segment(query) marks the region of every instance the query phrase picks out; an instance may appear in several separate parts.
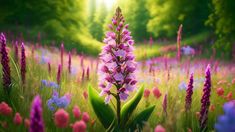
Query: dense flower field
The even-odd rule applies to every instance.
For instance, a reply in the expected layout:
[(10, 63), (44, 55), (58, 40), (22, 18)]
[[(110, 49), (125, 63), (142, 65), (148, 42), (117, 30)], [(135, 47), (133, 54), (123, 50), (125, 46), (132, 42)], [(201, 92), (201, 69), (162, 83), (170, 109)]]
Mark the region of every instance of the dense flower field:
[[(93, 131), (133, 131), (153, 131), (157, 132), (174, 131), (179, 132), (186, 131), (190, 132), (203, 131), (235, 132), (235, 124), (235, 62), (225, 62), (213, 59), (194, 59), (189, 56), (185, 56), (181, 55), (179, 50), (176, 58), (171, 57), (157, 57), (145, 60), (135, 60), (134, 49), (134, 42), (119, 8), (118, 8), (109, 26), (110, 30), (106, 35), (102, 52), (99, 57), (90, 57), (83, 54), (78, 54), (74, 51), (66, 51), (62, 43), (60, 48), (43, 46), (39, 43), (35, 44), (24, 42), (21, 40), (11, 40), (7, 39), (9, 35), (2, 33), (0, 38), (1, 50), (1, 70), (0, 74), (2, 77), (0, 89), (0, 131), (28, 131), (32, 132), (55, 131), (72, 131), (76, 132)], [(181, 27), (178, 33), (178, 47), (180, 47), (180, 37)]]

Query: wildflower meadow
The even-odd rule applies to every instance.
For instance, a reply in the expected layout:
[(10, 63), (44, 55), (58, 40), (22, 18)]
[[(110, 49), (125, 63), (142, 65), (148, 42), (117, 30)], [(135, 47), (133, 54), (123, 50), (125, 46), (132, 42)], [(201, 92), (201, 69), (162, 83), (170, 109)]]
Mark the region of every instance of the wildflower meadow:
[[(228, 9), (233, 9), (234, 2), (213, 0), (200, 2), (193, 0), (194, 5), (184, 0), (174, 1), (146, 0), (119, 0), (84, 0), (46, 1), (40, 0), (36, 3), (32, 1), (19, 2), (4, 2), (0, 6), (0, 54), (1, 63), (0, 68), (0, 132), (106, 132), (221, 132), (235, 132), (235, 87), (234, 28), (229, 26), (234, 23), (234, 14)], [(210, 4), (213, 11), (206, 6)], [(224, 19), (231, 22), (227, 24)]]

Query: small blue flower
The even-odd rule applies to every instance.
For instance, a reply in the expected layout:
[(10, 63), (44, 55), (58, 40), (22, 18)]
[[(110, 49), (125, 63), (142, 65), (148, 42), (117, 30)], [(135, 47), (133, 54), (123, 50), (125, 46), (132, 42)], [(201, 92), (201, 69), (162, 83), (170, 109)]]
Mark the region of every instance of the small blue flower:
[(54, 82), (50, 82), (49, 85), (49, 87), (51, 87), (55, 89), (58, 89), (59, 87), (59, 85), (58, 84)]
[(185, 82), (181, 82), (178, 86), (179, 90), (186, 90), (187, 88), (187, 84)]
[(47, 86), (48, 84), (47, 80), (43, 80), (41, 81), (42, 85)]
[(47, 105), (49, 109), (49, 110), (53, 111), (57, 108), (66, 108), (70, 103), (70, 98), (67, 94), (61, 97), (59, 97), (59, 95), (57, 91), (55, 90), (54, 89), (52, 97), (47, 101)]

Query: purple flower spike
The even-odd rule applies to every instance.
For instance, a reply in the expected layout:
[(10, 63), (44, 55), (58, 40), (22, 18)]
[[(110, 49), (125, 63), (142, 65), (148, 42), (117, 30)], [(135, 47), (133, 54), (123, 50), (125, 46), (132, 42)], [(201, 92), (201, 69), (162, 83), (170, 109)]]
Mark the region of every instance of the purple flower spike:
[(69, 51), (68, 56), (68, 70), (70, 74), (71, 72), (71, 53)]
[(63, 68), (63, 60), (64, 48), (64, 44), (62, 43), (60, 48), (61, 56), (61, 65)]
[(18, 57), (19, 54), (18, 51), (19, 53), (18, 48), (18, 42), (16, 40), (14, 47), (14, 54), (15, 60), (17, 63), (19, 59), (19, 55)]
[(26, 68), (26, 59), (25, 50), (24, 43), (22, 43), (21, 46), (21, 73), (22, 83), (25, 84), (25, 80)]
[[(105, 102), (107, 103), (110, 101), (111, 97), (110, 95), (115, 95), (117, 99), (121, 100), (125, 100), (129, 97), (129, 92), (131, 92), (135, 90), (137, 81), (135, 76), (136, 66), (135, 58), (133, 52), (133, 47), (134, 41), (133, 41), (129, 31), (128, 30), (128, 25), (124, 25), (125, 21), (120, 8), (117, 8), (115, 15), (112, 20), (112, 22), (109, 26), (111, 30), (106, 33), (104, 40), (105, 45), (103, 46), (102, 51), (100, 54), (100, 58), (101, 62), (99, 65), (99, 72), (98, 70), (99, 78), (99, 85), (102, 91), (100, 95), (106, 95)], [(116, 90), (111, 90), (112, 86), (116, 86)], [(116, 91), (116, 93), (111, 93), (111, 91)]]
[(4, 89), (8, 92), (10, 92), (11, 76), (10, 71), (9, 60), (7, 51), (6, 46), (6, 39), (3, 33), (2, 32), (0, 36), (1, 52), (1, 59), (2, 69), (3, 81), (3, 85)]
[(41, 99), (39, 95), (37, 95), (34, 99), (32, 104), (30, 116), (30, 127), (29, 132), (44, 132), (44, 125), (43, 121), (42, 112)]
[(186, 91), (185, 106), (186, 111), (189, 111), (191, 107), (192, 100), (193, 90), (193, 80), (194, 82), (193, 76), (193, 72), (190, 77), (189, 84), (188, 82), (188, 87)]
[(51, 65), (49, 61), (48, 64), (48, 73), (51, 74)]
[(57, 83), (60, 84), (61, 80), (61, 74), (62, 70), (61, 72), (62, 68), (61, 70), (61, 64), (59, 64), (57, 74)]
[(90, 75), (90, 71), (89, 67), (87, 67), (86, 76), (87, 76), (87, 80), (89, 80)]
[(167, 114), (167, 94), (165, 94), (162, 104), (163, 110), (166, 116)]
[(203, 95), (201, 99), (201, 103), (200, 118), (199, 123), (200, 121), (200, 126), (201, 130), (204, 130), (206, 127), (206, 125), (208, 117), (208, 111), (210, 104), (210, 99), (211, 85), (211, 81), (210, 64), (209, 64), (206, 69), (205, 78), (206, 79), (204, 84)]

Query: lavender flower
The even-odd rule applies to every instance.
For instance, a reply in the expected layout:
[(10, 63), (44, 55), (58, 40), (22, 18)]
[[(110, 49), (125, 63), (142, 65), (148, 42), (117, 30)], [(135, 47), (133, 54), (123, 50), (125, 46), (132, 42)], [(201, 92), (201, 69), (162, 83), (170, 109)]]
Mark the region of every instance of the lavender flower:
[(54, 111), (55, 111), (56, 108), (65, 108), (70, 104), (71, 98), (70, 94), (65, 94), (64, 96), (60, 97), (59, 96), (58, 92), (54, 90), (53, 93), (52, 97), (47, 101), (47, 105), (49, 109), (49, 110)]
[(190, 77), (189, 84), (188, 82), (188, 87), (186, 91), (185, 106), (186, 111), (190, 110), (192, 101), (193, 89), (193, 72)]
[(185, 82), (181, 82), (178, 86), (179, 90), (186, 90), (187, 88), (187, 84)]
[(217, 123), (215, 124), (215, 128), (217, 132), (234, 132), (235, 130), (235, 100), (225, 103), (223, 107), (224, 111), (224, 115), (220, 116), (219, 117)]
[(115, 86), (116, 88), (117, 93), (113, 93), (119, 98), (122, 100), (126, 100), (129, 94), (129, 92), (133, 91), (135, 89), (135, 85), (137, 82), (135, 76), (136, 64), (133, 53), (133, 47), (134, 41), (133, 41), (131, 36), (129, 35), (131, 34), (128, 30), (128, 25), (123, 25), (125, 21), (120, 8), (117, 8), (116, 13), (112, 20), (112, 26), (111, 31), (107, 32), (104, 41), (103, 41), (106, 45), (104, 46), (100, 55), (101, 64), (99, 66), (99, 87), (100, 87), (102, 91), (101, 91), (100, 95), (106, 95), (106, 97), (105, 102), (108, 103), (110, 101), (111, 97), (110, 95), (112, 94), (110, 90), (111, 90), (112, 86)]
[(82, 80), (81, 78), (82, 82), (85, 78), (85, 69), (82, 69)]
[(180, 60), (181, 56), (181, 50), (180, 52), (181, 47), (180, 49), (181, 44), (181, 40), (182, 28), (182, 26), (183, 28), (182, 23), (179, 27), (177, 34), (177, 49), (178, 47), (177, 56), (178, 60)]
[(162, 105), (164, 113), (167, 115), (167, 94), (165, 94)]
[(57, 83), (60, 84), (61, 80), (61, 64), (59, 64), (57, 74)]
[(6, 46), (6, 39), (3, 33), (2, 32), (0, 36), (1, 50), (1, 61), (2, 67), (3, 81), (3, 85), (4, 89), (8, 92), (10, 91), (10, 87), (9, 87), (11, 83), (11, 76), (10, 71), (9, 60), (7, 51)]
[(21, 46), (21, 75), (22, 83), (25, 84), (25, 80), (26, 68), (26, 61), (25, 50), (24, 43), (22, 43)]
[(69, 51), (68, 56), (68, 70), (71, 75), (71, 53)]
[(51, 65), (49, 61), (48, 64), (48, 73), (51, 74)]
[(64, 48), (64, 44), (62, 42), (60, 50), (61, 54), (61, 65), (63, 68), (63, 60)]
[(201, 99), (201, 106), (200, 115), (200, 119), (199, 121), (201, 130), (205, 129), (207, 120), (208, 118), (208, 111), (210, 104), (210, 100), (211, 84), (211, 80), (210, 65), (208, 65), (206, 70), (205, 77), (206, 79), (204, 84), (203, 95)]
[(39, 95), (37, 95), (34, 99), (32, 104), (30, 116), (30, 130), (28, 131), (33, 132), (44, 132), (44, 125), (43, 121), (42, 112), (41, 99)]
[(89, 80), (90, 72), (89, 67), (87, 67), (86, 76), (87, 76), (87, 80)]
[(18, 50), (18, 42), (16, 40), (14, 47), (14, 52), (15, 50), (14, 54), (15, 60), (17, 63), (19, 59), (17, 58), (19, 58), (18, 53), (19, 55)]

